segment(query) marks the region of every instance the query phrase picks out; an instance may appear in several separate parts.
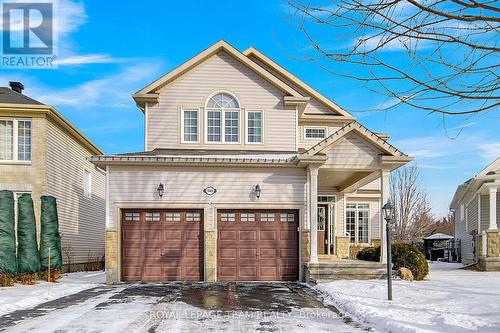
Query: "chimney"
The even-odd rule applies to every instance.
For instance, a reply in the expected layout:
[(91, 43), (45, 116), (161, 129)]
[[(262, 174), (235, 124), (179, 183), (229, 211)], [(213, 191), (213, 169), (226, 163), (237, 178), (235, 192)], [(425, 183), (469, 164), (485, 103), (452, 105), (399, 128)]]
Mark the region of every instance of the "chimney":
[(22, 94), (22, 92), (24, 89), (24, 85), (20, 82), (16, 82), (10, 81), (9, 84), (12, 90), (18, 93)]

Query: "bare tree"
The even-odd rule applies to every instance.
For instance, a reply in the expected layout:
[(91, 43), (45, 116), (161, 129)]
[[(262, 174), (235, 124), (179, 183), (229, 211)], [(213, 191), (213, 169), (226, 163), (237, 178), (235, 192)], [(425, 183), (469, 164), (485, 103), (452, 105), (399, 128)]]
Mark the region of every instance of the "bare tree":
[(465, 115), (499, 109), (500, 102), (499, 85), (499, 49), (500, 6), (498, 1), (488, 0), (327, 0), (311, 1), (307, 0), (289, 0), (289, 4), (298, 21), (300, 30), (304, 32), (314, 51), (309, 57), (331, 73), (364, 82), (369, 89), (390, 97), (389, 102), (377, 110), (388, 110), (404, 104), (417, 109), (449, 115)]
[(394, 238), (395, 242), (408, 242), (420, 240), (425, 236), (435, 221), (432, 215), (430, 207), (426, 197), (426, 193), (420, 188), (418, 183), (419, 173), (417, 166), (414, 164), (394, 171), (390, 177), (390, 197), (394, 207), (394, 219), (395, 223)]

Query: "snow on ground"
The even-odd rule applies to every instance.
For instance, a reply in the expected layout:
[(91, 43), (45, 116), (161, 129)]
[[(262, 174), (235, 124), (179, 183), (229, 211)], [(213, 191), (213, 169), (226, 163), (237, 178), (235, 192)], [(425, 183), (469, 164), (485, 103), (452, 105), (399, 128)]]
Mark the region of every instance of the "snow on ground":
[(30, 308), (42, 303), (65, 296), (77, 293), (83, 290), (92, 288), (104, 283), (105, 279), (104, 271), (96, 272), (80, 272), (63, 274), (60, 280), (55, 283), (51, 283), (40, 281), (33, 285), (25, 285), (17, 284), (12, 287), (0, 287), (0, 316), (4, 315), (10, 312), (17, 310)]
[(450, 332), (454, 333), (467, 332), (500, 332), (500, 272), (481, 272), (463, 269), (461, 264), (437, 262), (430, 264), (430, 274), (425, 281), (411, 282), (399, 280), (393, 281), (393, 302), (387, 301), (387, 285), (386, 280), (378, 280), (362, 281), (356, 280), (331, 282), (317, 285), (315, 288), (326, 295), (326, 302), (335, 306), (341, 311), (367, 326), (381, 332), (389, 331), (394, 332)]

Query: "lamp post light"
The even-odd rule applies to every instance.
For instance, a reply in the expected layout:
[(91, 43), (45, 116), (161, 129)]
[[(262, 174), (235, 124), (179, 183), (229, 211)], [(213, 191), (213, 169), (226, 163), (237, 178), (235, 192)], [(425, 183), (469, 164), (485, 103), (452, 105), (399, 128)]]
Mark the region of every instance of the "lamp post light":
[(392, 222), (393, 208), (390, 199), (382, 208), (384, 212), (384, 218), (386, 222), (386, 228), (387, 250), (387, 273), (388, 295), (388, 300), (392, 300), (392, 263), (391, 234)]

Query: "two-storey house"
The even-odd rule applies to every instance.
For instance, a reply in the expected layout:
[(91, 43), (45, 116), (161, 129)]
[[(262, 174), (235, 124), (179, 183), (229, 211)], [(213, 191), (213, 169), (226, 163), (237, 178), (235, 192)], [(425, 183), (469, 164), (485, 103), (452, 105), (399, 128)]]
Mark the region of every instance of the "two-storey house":
[(145, 151), (118, 155), (99, 155), (92, 158), (93, 163), (107, 170), (106, 217), (106, 270), (108, 282), (129, 281), (201, 280), (210, 281), (265, 280), (296, 280), (304, 278), (307, 265), (331, 258), (348, 258), (350, 245), (383, 244), (382, 204), (387, 201), (389, 171), (408, 163), (411, 159), (389, 143), (386, 136), (372, 132), (356, 121), (354, 117), (254, 48), (241, 52), (224, 41), (220, 41), (134, 94), (133, 98), (144, 115), (145, 129)]
[(54, 107), (42, 103), (23, 94), (24, 86), (18, 82), (10, 82), (11, 88), (0, 86), (0, 189), (13, 191), (16, 199), (20, 193), (30, 193), (33, 199), (38, 233), (40, 229), (40, 195), (51, 195), (57, 198), (59, 225), (63, 250), (63, 268), (67, 268), (70, 263), (73, 269), (82, 269), (86, 263), (100, 261), (104, 254), (105, 184), (105, 173), (89, 161), (89, 157), (96, 154), (102, 154), (101, 150), (59, 112)]
[(500, 271), (500, 156), (475, 176), (458, 186), (449, 208), (453, 212), (454, 234), (456, 240), (460, 241), (461, 262), (468, 265), (473, 264), (477, 264), (479, 269)]

